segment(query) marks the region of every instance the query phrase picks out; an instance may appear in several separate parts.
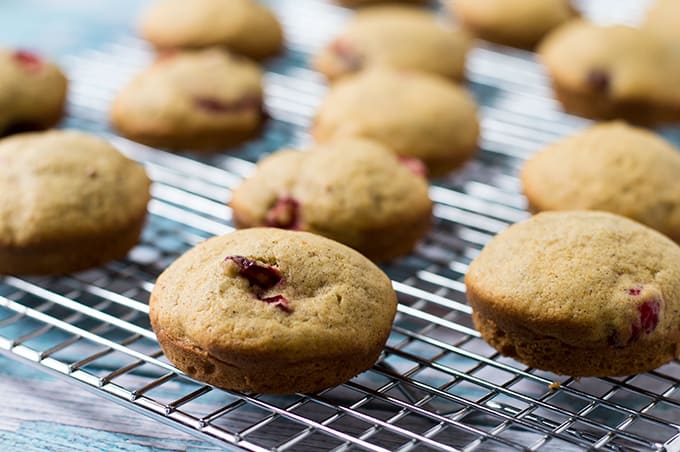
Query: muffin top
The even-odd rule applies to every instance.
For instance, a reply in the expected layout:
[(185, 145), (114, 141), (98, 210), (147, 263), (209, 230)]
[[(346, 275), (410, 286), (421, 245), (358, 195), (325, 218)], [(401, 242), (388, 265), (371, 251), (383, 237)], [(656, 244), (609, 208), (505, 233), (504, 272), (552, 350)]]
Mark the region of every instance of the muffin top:
[(455, 14), (457, 19), (482, 38), (501, 43), (521, 47), (533, 47), (548, 32), (552, 29), (577, 15), (569, 0), (516, 0), (509, 2), (505, 0), (454, 0), (447, 4)]
[(119, 94), (114, 102), (111, 113), (114, 124), (125, 133), (150, 137), (164, 137), (170, 135), (195, 136), (196, 147), (202, 147), (201, 135), (221, 132), (225, 129), (253, 129), (260, 123), (263, 93), (261, 71), (257, 65), (219, 49), (214, 48), (192, 52), (178, 52), (163, 56), (151, 66), (136, 76)]
[(274, 55), (281, 50), (283, 43), (283, 34), (280, 23), (272, 12), (255, 0), (161, 0), (155, 2), (143, 13), (139, 23), (140, 33), (155, 46), (159, 48), (185, 48), (194, 49), (215, 46), (222, 46), (234, 52), (257, 59)]
[[(336, 0), (339, 4), (352, 7), (372, 4), (385, 2), (382, 0)], [(401, 2), (406, 3), (424, 3), (429, 0), (400, 0)]]
[(435, 73), (445, 77), (460, 80), (464, 78), (465, 55), (469, 46), (469, 37), (463, 32), (439, 20), (435, 14), (427, 10), (405, 5), (381, 5), (361, 9), (355, 14), (345, 30), (316, 57), (313, 63), (314, 67), (331, 79), (374, 66), (387, 66)]
[(676, 43), (680, 36), (680, 27), (678, 27), (678, 19), (680, 16), (680, 3), (675, 0), (654, 0), (646, 14), (645, 18), (641, 26), (645, 30), (659, 37)]
[(346, 78), (333, 85), (319, 108), (313, 128), (314, 137), (321, 142), (348, 136), (361, 137), (377, 141), (387, 146), (399, 155), (413, 157), (423, 160), (431, 174), (438, 174), (436, 163), (443, 161), (463, 161), (475, 151), (479, 128), (475, 104), (471, 96), (463, 89), (438, 76), (417, 72), (383, 68), (363, 72)]
[(659, 136), (647, 130), (627, 125), (622, 122), (611, 122), (595, 125), (580, 133), (561, 140), (535, 155), (526, 163), (522, 171), (522, 182), (530, 205), (536, 210), (603, 210), (625, 216), (647, 225), (667, 235), (680, 242), (680, 151)]
[(88, 134), (72, 131), (50, 131), (39, 133), (18, 134), (0, 141), (0, 246), (19, 247), (44, 244), (115, 231), (125, 227), (145, 214), (149, 193), (150, 180), (140, 165), (124, 156), (104, 140)]
[(217, 359), (223, 359), (235, 365), (240, 361), (252, 363), (251, 359), (291, 360), (317, 357), (325, 359), (346, 354), (354, 350), (371, 350), (387, 336), (396, 310), (396, 296), (386, 275), (367, 259), (354, 250), (331, 240), (310, 233), (270, 228), (252, 228), (209, 239), (184, 254), (159, 276), (150, 301), (150, 316), (155, 328), (161, 328), (164, 334), (174, 340), (205, 350)]
[(585, 94), (591, 93), (606, 94), (611, 100), (651, 101), (663, 104), (677, 104), (680, 100), (680, 86), (676, 81), (680, 73), (680, 54), (674, 47), (645, 30), (620, 25), (610, 26), (599, 26), (580, 20), (570, 22), (551, 33), (540, 46), (540, 57), (557, 83), (567, 89)]
[(680, 339), (680, 327), (677, 320), (680, 309), (680, 247), (663, 235), (645, 226), (620, 216), (602, 212), (586, 211), (543, 212), (526, 221), (511, 226), (492, 239), (472, 263), (466, 276), (466, 283), (474, 310), (491, 314), (501, 329), (505, 323), (523, 326), (538, 335), (553, 337), (566, 344), (578, 347), (623, 346), (634, 341), (673, 337)]
[(428, 185), (423, 176), (415, 174), (388, 149), (378, 143), (354, 138), (346, 138), (317, 146), (308, 152), (281, 150), (260, 161), (254, 175), (245, 181), (233, 194), (231, 205), (243, 223), (305, 230), (318, 233), (355, 247), (361, 244), (360, 235), (365, 232), (413, 222), (431, 214), (432, 204), (428, 196)]
[(59, 68), (55, 65), (30, 52), (18, 50), (0, 49), (0, 136), (13, 125), (29, 126), (51, 125), (61, 113), (66, 96), (67, 80)]

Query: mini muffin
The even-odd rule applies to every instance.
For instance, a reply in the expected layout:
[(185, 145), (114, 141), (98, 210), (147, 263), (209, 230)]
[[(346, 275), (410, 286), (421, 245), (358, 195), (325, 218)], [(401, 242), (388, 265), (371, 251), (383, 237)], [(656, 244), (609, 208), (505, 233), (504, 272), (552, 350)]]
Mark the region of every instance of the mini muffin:
[[(355, 7), (359, 6), (376, 4), (390, 2), (393, 0), (336, 0), (339, 4), (350, 7)], [(396, 0), (404, 3), (426, 3), (430, 0)]]
[(0, 136), (23, 131), (44, 129), (54, 126), (60, 120), (63, 115), (67, 89), (67, 80), (59, 68), (55, 65), (45, 61), (35, 54), (21, 50), (10, 50), (0, 49)]
[(552, 80), (556, 96), (567, 112), (597, 119), (621, 118), (637, 123), (650, 124), (676, 121), (680, 120), (680, 85), (676, 82), (680, 76), (680, 54), (671, 43), (663, 40), (646, 31), (625, 26), (598, 26), (582, 21), (573, 21), (550, 34), (540, 46), (540, 56)]
[(155, 2), (143, 13), (139, 25), (140, 34), (158, 49), (174, 48), (195, 49), (216, 46), (223, 47), (233, 52), (256, 59), (260, 59), (274, 55), (281, 51), (283, 44), (283, 34), (281, 26), (275, 15), (268, 9), (254, 0), (160, 0)]
[(469, 46), (469, 37), (463, 32), (441, 22), (433, 12), (404, 5), (385, 5), (361, 9), (354, 17), (343, 32), (318, 54), (313, 63), (314, 68), (326, 75), (330, 80), (374, 66), (388, 66), (403, 69), (419, 70), (434, 73), (455, 80), (462, 80), (464, 76), (465, 57)]
[(473, 309), (473, 321), (484, 339), (500, 352), (532, 367), (570, 376), (620, 376), (651, 370), (680, 356), (680, 324), (677, 320), (680, 312), (680, 247), (662, 234), (624, 217), (602, 212), (571, 211), (541, 213), (524, 222), (513, 225), (491, 240), (472, 263), (465, 278), (468, 299)]
[(105, 141), (87, 134), (71, 131), (50, 131), (39, 133), (20, 134), (0, 140), (0, 274), (60, 274), (92, 267), (123, 256), (137, 243), (146, 215), (150, 181), (141, 166), (125, 157)]
[(409, 253), (421, 237), (428, 231), (431, 221), (432, 203), (429, 198), (427, 181), (422, 174), (416, 174), (418, 162), (402, 162), (388, 149), (379, 144), (361, 139), (347, 138), (321, 145), (308, 152), (281, 150), (260, 161), (255, 173), (234, 191), (231, 202), (237, 227), (270, 226), (307, 231), (325, 236), (355, 248), (371, 259), (378, 261), (388, 260)]
[(368, 138), (382, 143), (401, 156), (417, 158), (424, 162), (430, 176), (440, 176), (461, 165), (472, 156), (476, 149), (479, 132), (479, 124), (473, 99), (465, 90), (438, 76), (423, 73), (382, 68), (363, 72), (340, 81), (331, 87), (316, 116), (312, 131), (315, 138), (321, 142), (349, 136)]
[(522, 184), (532, 210), (598, 210), (607, 211), (628, 217), (653, 228), (680, 243), (680, 151), (659, 136), (646, 130), (629, 126), (621, 121), (596, 125), (576, 135), (557, 142), (531, 158), (522, 169)]
[(373, 365), (385, 344), (396, 312), (397, 300), (390, 281), (382, 271), (357, 252), (341, 244), (314, 234), (270, 228), (252, 228), (209, 239), (187, 252), (159, 276), (150, 298), (150, 320), (164, 353), (180, 369), (195, 378), (226, 389), (267, 393), (313, 392), (343, 383)]
[(571, 4), (570, 0), (452, 0), (447, 4), (464, 27), (480, 38), (501, 44), (524, 48), (532, 48), (550, 31), (565, 22), (579, 15)]
[(235, 145), (256, 135), (263, 120), (263, 94), (261, 69), (253, 63), (218, 49), (208, 49), (194, 52), (180, 52), (164, 56), (134, 78), (117, 96), (111, 109), (111, 121), (115, 128), (126, 137), (144, 144), (176, 150), (214, 150)]
[(680, 3), (676, 0), (654, 0), (651, 5), (642, 24), (644, 30), (656, 35), (661, 38), (677, 43), (680, 38), (680, 26), (678, 26), (680, 22)]

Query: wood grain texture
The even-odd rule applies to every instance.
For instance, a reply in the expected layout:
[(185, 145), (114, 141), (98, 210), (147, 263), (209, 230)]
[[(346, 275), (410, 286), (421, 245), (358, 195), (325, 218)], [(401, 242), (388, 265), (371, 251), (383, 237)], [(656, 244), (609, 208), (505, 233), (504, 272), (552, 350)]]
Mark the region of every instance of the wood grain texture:
[(214, 446), (131, 411), (67, 383), (38, 372), (13, 360), (0, 356), (0, 450), (40, 451), (104, 451), (205, 451), (220, 450)]

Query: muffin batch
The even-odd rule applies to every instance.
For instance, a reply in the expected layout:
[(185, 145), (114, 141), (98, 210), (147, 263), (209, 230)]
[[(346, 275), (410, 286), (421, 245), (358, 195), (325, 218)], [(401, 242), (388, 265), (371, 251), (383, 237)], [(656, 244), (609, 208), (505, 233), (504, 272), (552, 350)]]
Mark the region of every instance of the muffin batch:
[[(387, 340), (398, 304), (389, 279), (373, 262), (386, 263), (414, 252), (433, 224), (428, 182), (460, 170), (475, 154), (481, 130), (476, 103), (465, 87), (465, 56), (477, 37), (501, 44), (537, 50), (564, 110), (599, 120), (617, 118), (644, 125), (680, 121), (680, 104), (673, 83), (680, 70), (670, 29), (662, 22), (667, 1), (654, 5), (641, 28), (586, 23), (568, 1), (523, 1), (507, 11), (507, 2), (457, 0), (446, 4), (455, 21), (414, 2), (361, 6), (338, 35), (308, 63), (327, 78), (329, 87), (308, 130), (315, 142), (305, 150), (281, 149), (262, 159), (229, 200), (237, 232), (210, 239), (186, 253), (160, 275), (150, 299), (150, 321), (167, 358), (188, 375), (226, 389), (272, 393), (313, 392), (344, 382), (375, 364)], [(482, 337), (501, 353), (533, 367), (571, 376), (625, 375), (654, 369), (680, 355), (680, 216), (680, 152), (654, 132), (612, 120), (563, 139), (532, 156), (519, 172), (530, 210), (541, 213), (498, 234), (473, 262), (465, 279), (474, 322)], [(166, 0), (155, 2), (141, 17), (138, 31), (157, 50), (156, 60), (122, 88), (110, 108), (111, 126), (130, 140), (174, 152), (219, 152), (256, 138), (267, 125), (262, 64), (284, 51), (285, 36), (274, 14), (254, 0), (204, 0), (193, 2)], [(144, 170), (101, 139), (72, 130), (13, 135), (0, 141), (0, 185), (12, 188), (0, 191), (0, 274), (60, 274), (93, 267), (123, 256), (140, 240), (151, 183)], [(57, 67), (26, 51), (1, 51), (0, 96), (0, 129), (5, 134), (54, 126), (63, 113), (67, 81)], [(347, 7), (379, 2), (346, 1)]]

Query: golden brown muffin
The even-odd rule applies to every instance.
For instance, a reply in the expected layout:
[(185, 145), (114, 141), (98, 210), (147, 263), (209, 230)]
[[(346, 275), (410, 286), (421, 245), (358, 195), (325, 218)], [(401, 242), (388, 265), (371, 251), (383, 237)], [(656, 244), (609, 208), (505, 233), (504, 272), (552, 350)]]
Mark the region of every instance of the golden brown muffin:
[(523, 48), (533, 48), (550, 30), (579, 15), (572, 6), (570, 0), (448, 0), (447, 5), (464, 27), (480, 38), (493, 42)]
[(47, 62), (37, 55), (33, 53), (21, 50), (10, 50), (0, 49), (0, 135), (24, 131), (45, 129), (57, 124), (63, 115), (67, 89), (67, 80), (59, 68), (55, 65)]
[(112, 123), (119, 132), (130, 139), (149, 145), (177, 150), (211, 151), (235, 145), (256, 135), (263, 121), (263, 94), (261, 70), (256, 64), (218, 49), (214, 48), (192, 52), (179, 52), (164, 56), (134, 78), (118, 95), (114, 101), (110, 114)]
[(433, 12), (415, 7), (404, 5), (382, 5), (362, 9), (357, 12), (344, 31), (316, 56), (313, 62), (314, 68), (333, 80), (366, 68), (387, 66), (402, 69), (418, 70), (433, 73), (455, 80), (462, 80), (464, 76), (465, 57), (470, 43), (467, 34), (439, 20)]
[(550, 34), (540, 46), (540, 57), (551, 77), (556, 96), (567, 112), (597, 119), (622, 118), (636, 123), (651, 124), (676, 121), (680, 120), (680, 85), (676, 82), (680, 75), (680, 54), (673, 45), (643, 30), (625, 26), (598, 26), (582, 21), (572, 21)]
[(465, 278), (468, 299), (473, 309), (473, 321), (484, 339), (497, 350), (530, 366), (560, 374), (575, 376), (610, 376), (625, 375), (651, 370), (680, 356), (680, 247), (662, 234), (624, 217), (602, 212), (586, 211), (543, 212), (524, 222), (513, 225), (492, 239), (472, 263)]
[(333, 85), (318, 110), (312, 130), (313, 135), (320, 143), (344, 137), (358, 137), (370, 139), (384, 144), (400, 156), (417, 158), (427, 165), (428, 174), (434, 177), (443, 175), (462, 164), (473, 155), (477, 147), (479, 127), (474, 100), (464, 89), (438, 76), (424, 73), (383, 68), (363, 72), (346, 78)]
[[(350, 246), (375, 261), (386, 261), (409, 253), (429, 229), (431, 222), (432, 203), (429, 198), (427, 182), (423, 174), (416, 174), (388, 149), (378, 143), (354, 138), (346, 138), (315, 147), (309, 151), (281, 150), (267, 157), (258, 163), (255, 173), (233, 192), (231, 203), (236, 224), (240, 227), (269, 226), (306, 231), (322, 235)], [(406, 162), (415, 166), (419, 162)]]
[(352, 249), (323, 237), (308, 233), (269, 228), (252, 228), (209, 239), (187, 252), (159, 276), (150, 298), (150, 320), (164, 353), (181, 370), (196, 378), (226, 389), (271, 393), (312, 392), (343, 383), (373, 365), (387, 340), (396, 311), (397, 299), (388, 277), (368, 260)]
[(397, 2), (402, 3), (428, 3), (430, 0), (336, 0), (339, 4), (350, 7), (354, 7), (384, 3), (393, 3)]
[(659, 136), (644, 129), (629, 126), (621, 122), (614, 122), (595, 125), (580, 133), (551, 145), (527, 161), (522, 171), (522, 184), (532, 210), (602, 210), (625, 216), (658, 230), (680, 243), (680, 151)]
[(146, 215), (150, 181), (141, 166), (125, 157), (105, 141), (87, 134), (71, 131), (51, 131), (40, 133), (21, 134), (0, 140), (0, 274), (59, 274), (92, 267), (123, 256), (137, 243)]
[(283, 49), (283, 32), (280, 24), (275, 15), (268, 9), (254, 0), (158, 0), (143, 13), (139, 25), (140, 33), (158, 49), (195, 49), (218, 46), (255, 59), (260, 59), (277, 54)]

